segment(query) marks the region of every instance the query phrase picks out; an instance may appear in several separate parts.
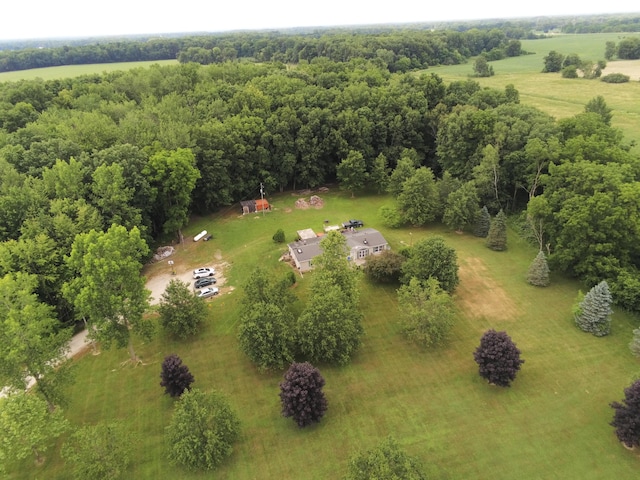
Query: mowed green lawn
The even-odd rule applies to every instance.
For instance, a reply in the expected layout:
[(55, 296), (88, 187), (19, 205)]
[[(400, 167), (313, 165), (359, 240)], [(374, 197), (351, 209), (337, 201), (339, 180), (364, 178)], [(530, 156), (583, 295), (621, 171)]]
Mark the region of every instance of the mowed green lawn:
[[(631, 75), (631, 82), (620, 84), (609, 84), (598, 80), (570, 79), (562, 78), (560, 73), (541, 73), (544, 66), (544, 58), (552, 49), (564, 55), (575, 53), (579, 55), (581, 59), (596, 62), (604, 59), (605, 46), (607, 41), (618, 43), (623, 36), (639, 36), (633, 33), (628, 34), (610, 33), (612, 34), (561, 35), (539, 40), (522, 40), (522, 49), (533, 54), (490, 62), (496, 75), (486, 78), (473, 78), (483, 86), (502, 89), (510, 83), (519, 91), (521, 103), (539, 108), (557, 119), (567, 118), (583, 111), (587, 102), (598, 95), (603, 96), (607, 104), (613, 111), (612, 125), (621, 129), (627, 141), (640, 142), (640, 61), (625, 61), (625, 69), (630, 67), (638, 73)], [(426, 70), (440, 75), (447, 83), (458, 80), (466, 80), (473, 72), (473, 59), (468, 64), (451, 66), (436, 67)], [(619, 71), (614, 67), (605, 68), (604, 74), (615, 73)], [(636, 145), (635, 152), (640, 153)]]
[[(439, 226), (416, 229), (387, 230), (380, 225), (377, 210), (389, 197), (364, 196), (353, 199), (341, 192), (321, 194), (325, 201), (324, 209), (296, 210), (293, 205), (298, 196), (286, 194), (271, 199), (275, 211), (265, 214), (241, 216), (235, 207), (210, 218), (196, 218), (184, 233), (191, 236), (205, 228), (216, 236), (211, 242), (189, 242), (175, 257), (176, 267), (185, 268), (214, 263), (216, 254), (229, 263), (227, 284), (237, 289), (209, 302), (209, 317), (201, 334), (190, 341), (176, 341), (160, 333), (149, 345), (135, 344), (146, 364), (136, 367), (120, 365), (128, 357), (125, 350), (104, 351), (96, 357), (89, 352), (77, 361), (77, 382), (70, 392), (71, 403), (65, 412), (76, 426), (117, 419), (125, 422), (137, 436), (133, 449), (133, 466), (124, 478), (149, 479), (179, 478), (258, 479), (339, 479), (346, 471), (349, 456), (359, 449), (369, 448), (391, 433), (410, 454), (417, 456), (434, 478), (454, 479), (635, 478), (640, 466), (640, 455), (622, 448), (608, 423), (612, 417), (611, 401), (618, 400), (640, 366), (627, 347), (637, 320), (618, 312), (614, 315), (612, 335), (599, 339), (575, 329), (569, 312), (580, 285), (570, 280), (554, 277), (552, 287), (535, 289), (523, 280), (536, 251), (510, 233), (508, 252), (490, 252), (481, 240), (468, 234), (458, 235)], [(284, 228), (289, 242), (298, 228), (321, 229), (324, 219), (334, 224), (354, 217), (383, 232), (394, 249), (438, 233), (458, 252), (461, 282), (455, 296), (459, 314), (448, 344), (427, 352), (407, 343), (399, 333), (395, 289), (362, 281), (361, 304), (366, 332), (362, 348), (349, 366), (341, 368), (318, 365), (325, 378), (329, 410), (320, 424), (300, 431), (290, 419), (281, 418), (278, 388), (283, 372), (259, 373), (239, 350), (236, 339), (237, 311), (242, 282), (257, 264), (281, 274), (288, 268), (277, 260), (285, 248), (270, 239), (278, 228)], [(160, 362), (170, 353), (178, 353), (196, 377), (194, 386), (205, 390), (217, 388), (226, 394), (242, 420), (242, 434), (230, 459), (215, 473), (190, 473), (168, 463), (163, 432), (170, 419), (174, 401), (164, 395), (159, 383)], [(478, 376), (472, 354), (483, 332), (490, 328), (508, 331), (521, 350), (525, 363), (512, 388), (491, 387)], [(14, 468), (12, 478), (70, 479), (58, 453), (61, 441), (43, 466), (34, 467), (31, 459)], [(305, 298), (311, 274), (305, 274), (293, 291)], [(150, 275), (168, 271), (164, 261), (147, 270)]]

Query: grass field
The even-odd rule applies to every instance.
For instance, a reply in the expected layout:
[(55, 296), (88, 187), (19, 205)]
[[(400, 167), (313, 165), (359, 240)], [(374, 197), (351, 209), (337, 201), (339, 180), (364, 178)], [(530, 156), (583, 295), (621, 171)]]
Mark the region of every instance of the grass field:
[[(407, 343), (398, 332), (395, 288), (362, 282), (361, 304), (366, 332), (362, 348), (347, 368), (319, 366), (325, 378), (329, 410), (319, 425), (302, 430), (280, 415), (278, 385), (283, 372), (260, 374), (239, 351), (236, 339), (237, 307), (240, 289), (211, 301), (205, 329), (194, 340), (176, 341), (160, 333), (149, 345), (136, 344), (146, 364), (135, 368), (119, 364), (128, 357), (125, 350), (104, 351), (97, 357), (89, 353), (77, 361), (77, 382), (70, 392), (71, 402), (66, 414), (76, 426), (121, 418), (137, 433), (133, 465), (126, 479), (211, 478), (212, 474), (186, 472), (167, 463), (162, 430), (169, 423), (173, 403), (159, 386), (160, 365), (165, 355), (178, 353), (195, 376), (198, 389), (219, 389), (227, 395), (242, 420), (242, 434), (230, 459), (214, 474), (217, 479), (339, 479), (345, 472), (349, 456), (357, 450), (371, 447), (391, 433), (409, 453), (418, 457), (435, 479), (571, 479), (636, 478), (640, 462), (640, 454), (623, 449), (608, 423), (612, 417), (611, 401), (618, 400), (640, 366), (626, 348), (637, 320), (619, 312), (614, 315), (612, 335), (599, 339), (578, 330), (573, 324), (570, 312), (579, 284), (556, 276), (548, 289), (529, 286), (523, 279), (536, 251), (510, 233), (508, 252), (488, 251), (482, 240), (467, 234), (459, 235), (438, 226), (416, 229), (386, 230), (380, 225), (376, 210), (390, 199), (374, 195), (352, 199), (343, 193), (322, 194), (326, 204), (323, 209), (296, 210), (293, 202), (299, 197), (287, 194), (270, 199), (275, 210), (264, 215), (239, 216), (236, 208), (211, 217), (195, 219), (184, 233), (191, 236), (205, 228), (216, 236), (211, 242), (187, 242), (174, 258), (177, 267), (206, 265), (217, 256), (230, 263), (227, 282), (237, 288), (258, 263), (278, 274), (289, 268), (277, 261), (284, 248), (270, 239), (278, 228), (284, 228), (289, 242), (298, 228), (320, 229), (325, 219), (333, 223), (360, 217), (369, 226), (380, 229), (394, 249), (437, 233), (458, 251), (461, 283), (455, 295), (459, 315), (448, 344), (427, 352)], [(487, 328), (506, 329), (521, 350), (525, 363), (512, 388), (491, 387), (478, 376), (472, 353)], [(14, 466), (12, 478), (68, 479), (70, 475), (57, 454), (61, 441), (43, 466), (35, 467), (31, 461)], [(305, 298), (312, 274), (305, 274), (293, 291)], [(170, 268), (163, 261), (146, 270), (150, 276)]]
[[(558, 119), (567, 118), (583, 111), (587, 102), (598, 95), (603, 96), (607, 104), (613, 111), (612, 125), (621, 129), (627, 141), (635, 141), (640, 146), (640, 61), (617, 61), (610, 64), (603, 74), (619, 72), (630, 75), (631, 81), (624, 84), (609, 84), (597, 80), (565, 79), (558, 73), (541, 73), (544, 65), (544, 58), (552, 49), (564, 55), (576, 53), (584, 60), (591, 60), (595, 62), (604, 58), (605, 45), (607, 41), (619, 42), (623, 35), (612, 33), (608, 34), (574, 35), (559, 35), (544, 39), (522, 41), (522, 49), (533, 54), (491, 62), (495, 73), (492, 77), (475, 79), (483, 86), (503, 89), (508, 84), (513, 84), (520, 94), (521, 103), (536, 107)], [(437, 67), (427, 70), (439, 75), (448, 83), (452, 81), (468, 79), (473, 72), (473, 60), (464, 65)], [(636, 146), (634, 151), (640, 154), (640, 147)], [(624, 34), (630, 36), (639, 34)]]

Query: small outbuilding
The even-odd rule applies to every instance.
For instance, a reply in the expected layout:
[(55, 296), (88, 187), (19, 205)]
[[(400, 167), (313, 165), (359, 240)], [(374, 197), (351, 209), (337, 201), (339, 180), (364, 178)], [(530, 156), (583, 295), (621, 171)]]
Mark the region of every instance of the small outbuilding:
[(267, 211), (271, 210), (271, 206), (266, 199), (259, 199), (255, 200), (240, 201), (243, 215), (247, 214), (254, 213), (261, 211)]

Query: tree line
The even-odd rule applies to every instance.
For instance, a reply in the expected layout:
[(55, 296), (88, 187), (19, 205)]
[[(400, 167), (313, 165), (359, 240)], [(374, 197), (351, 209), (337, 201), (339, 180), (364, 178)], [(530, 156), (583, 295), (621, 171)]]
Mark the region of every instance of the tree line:
[(296, 63), (322, 57), (338, 62), (347, 62), (356, 58), (377, 59), (394, 71), (404, 71), (436, 65), (463, 63), (469, 57), (485, 52), (505, 50), (511, 42), (518, 40), (514, 31), (509, 38), (503, 30), (496, 28), (474, 28), (463, 31), (397, 28), (373, 30), (320, 30), (309, 33), (251, 32), (133, 40), (100, 41), (87, 44), (0, 50), (0, 72), (67, 65), (163, 60), (177, 59), (182, 63), (194, 62), (208, 64), (241, 59), (260, 62), (271, 62)]

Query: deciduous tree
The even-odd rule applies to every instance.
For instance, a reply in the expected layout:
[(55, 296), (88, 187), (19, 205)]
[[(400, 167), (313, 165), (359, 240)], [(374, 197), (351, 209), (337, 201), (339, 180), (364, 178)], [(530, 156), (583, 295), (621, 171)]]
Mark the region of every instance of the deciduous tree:
[(378, 255), (372, 255), (368, 256), (363, 269), (365, 274), (374, 281), (387, 283), (388, 282), (398, 282), (402, 271), (402, 265), (406, 259), (405, 257), (391, 250), (385, 250)]
[(187, 283), (182, 282), (176, 279), (172, 279), (161, 296), (158, 312), (160, 316), (160, 322), (164, 329), (171, 334), (183, 339), (198, 332), (200, 326), (207, 316), (207, 310), (206, 305), (203, 299), (198, 297), (192, 292)]
[(4, 299), (0, 304), (0, 378), (9, 385), (19, 390), (24, 390), (31, 379), (35, 380), (37, 389), (47, 401), (49, 408), (53, 410), (55, 405), (65, 403), (65, 388), (72, 380), (66, 355), (71, 334), (69, 330), (61, 328), (51, 307), (39, 301), (34, 292), (37, 282), (36, 276), (20, 273), (6, 275), (0, 279), (0, 298)]
[(401, 279), (402, 283), (407, 284), (414, 278), (421, 280), (426, 280), (432, 277), (436, 279), (444, 290), (450, 293), (454, 291), (459, 282), (458, 272), (457, 255), (454, 249), (446, 245), (443, 238), (438, 236), (434, 236), (420, 241), (410, 250), (410, 256), (404, 263), (402, 267), (402, 275)]
[(473, 182), (466, 182), (459, 188), (451, 193), (448, 197), (445, 208), (443, 218), (443, 222), (451, 228), (457, 231), (463, 231), (465, 227), (473, 223), (476, 218), (478, 210), (478, 205), (479, 201), (476, 188)]
[(427, 477), (417, 459), (407, 454), (399, 445), (393, 436), (389, 436), (374, 448), (370, 450), (358, 453), (350, 458), (348, 472), (343, 480), (364, 480), (368, 479), (383, 480), (426, 480)]
[(153, 325), (150, 319), (144, 317), (150, 293), (145, 287), (145, 279), (141, 276), (142, 260), (148, 253), (149, 249), (136, 226), (129, 231), (123, 226), (114, 225), (106, 232), (93, 231), (76, 237), (68, 261), (69, 266), (76, 276), (63, 287), (63, 293), (75, 306), (79, 314), (88, 318), (93, 327), (89, 332), (90, 336), (102, 342), (108, 347), (113, 343), (120, 347), (127, 346), (132, 362), (139, 361), (134, 349), (131, 333), (136, 332), (148, 338), (153, 334)]
[(160, 376), (161, 380), (160, 385), (165, 388), (165, 393), (173, 397), (179, 397), (186, 391), (191, 390), (191, 385), (195, 380), (187, 366), (183, 364), (181, 359), (177, 354), (172, 354), (165, 357), (162, 366)]
[(515, 380), (516, 375), (524, 361), (520, 357), (520, 351), (507, 333), (503, 331), (499, 332), (492, 329), (485, 332), (482, 337), (480, 344), (474, 353), (474, 358), (479, 367), (479, 372), (480, 376), (488, 380), (490, 384), (507, 387)]
[(364, 187), (367, 178), (366, 165), (363, 155), (357, 151), (351, 150), (347, 156), (337, 167), (337, 176), (342, 188), (351, 192), (351, 196), (353, 199), (355, 191), (360, 190)]
[(609, 424), (614, 427), (616, 435), (621, 442), (629, 448), (640, 446), (640, 380), (637, 380), (624, 390), (625, 398), (620, 402), (613, 402), (609, 405), (615, 410), (613, 421)]
[(612, 298), (607, 281), (603, 281), (591, 288), (591, 289), (577, 305), (574, 309), (574, 319), (577, 326), (582, 330), (599, 337), (609, 335), (611, 326), (611, 313)]
[(25, 392), (16, 392), (5, 398), (0, 398), (0, 446), (0, 473), (9, 462), (21, 460), (34, 454), (36, 462), (41, 463), (44, 459), (44, 454), (53, 443), (68, 427), (68, 421), (64, 418), (62, 410), (58, 408), (50, 412), (47, 403), (39, 397)]
[(398, 291), (398, 303), (403, 331), (407, 338), (423, 347), (430, 347), (442, 343), (446, 338), (454, 322), (453, 300), (449, 294), (441, 288), (438, 281), (431, 276), (428, 280), (421, 281), (416, 278), (412, 278), (408, 285), (402, 285)]
[(76, 480), (94, 479), (99, 480), (114, 480), (122, 477), (131, 464), (132, 450), (133, 443), (132, 436), (121, 423), (100, 423), (96, 425), (88, 425), (77, 429), (63, 445), (61, 456), (70, 467)]
[(420, 167), (403, 183), (401, 191), (397, 198), (399, 207), (405, 220), (415, 226), (420, 226), (434, 220), (438, 211), (439, 203), (439, 194), (436, 185), (435, 178), (431, 169), (426, 167)]
[(240, 423), (237, 415), (223, 395), (215, 391), (208, 393), (203, 392), (197, 389), (193, 389), (184, 393), (176, 405), (174, 413), (169, 424), (166, 428), (166, 435), (169, 446), (169, 458), (173, 463), (182, 465), (190, 469), (212, 470), (217, 467), (232, 453), (233, 445), (240, 433)]
[(301, 428), (320, 422), (327, 409), (327, 401), (322, 389), (325, 385), (325, 381), (318, 369), (308, 362), (302, 363), (293, 363), (286, 372), (283, 380), (280, 384), (280, 396), (282, 407), (282, 416), (287, 417), (292, 417), (296, 424)]

